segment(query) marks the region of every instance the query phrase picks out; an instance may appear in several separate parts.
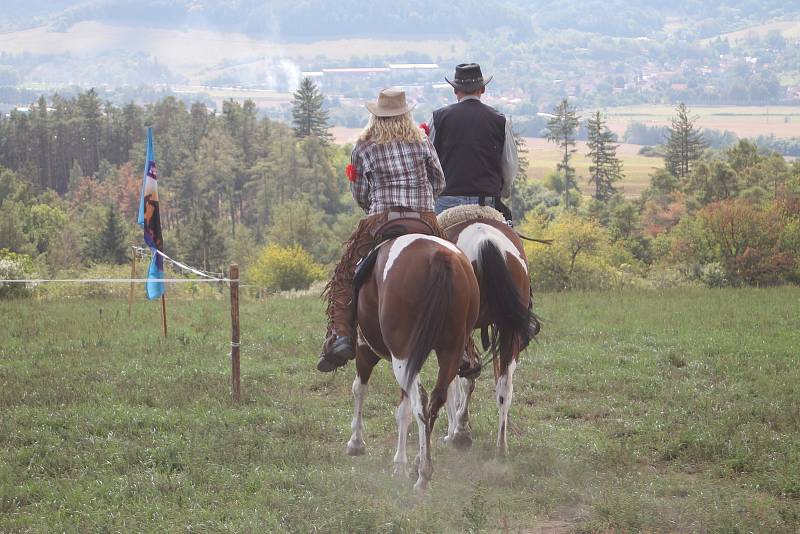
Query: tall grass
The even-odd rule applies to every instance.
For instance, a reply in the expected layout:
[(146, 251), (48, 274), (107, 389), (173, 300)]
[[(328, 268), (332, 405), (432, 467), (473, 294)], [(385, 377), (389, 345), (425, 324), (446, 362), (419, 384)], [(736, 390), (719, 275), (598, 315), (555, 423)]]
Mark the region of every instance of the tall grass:
[[(229, 318), (226, 302), (211, 300), (169, 302), (170, 336), (161, 340), (158, 304), (137, 302), (129, 319), (125, 299), (68, 302), (2, 301), (0, 309), (0, 531), (287, 531), (408, 532), (516, 531), (551, 525), (566, 531), (620, 530), (796, 532), (800, 527), (800, 454), (800, 291), (796, 287), (765, 290), (700, 290), (548, 294), (536, 300), (545, 322), (541, 336), (523, 356), (516, 378), (508, 459), (494, 458), (496, 414), (490, 376), (483, 376), (475, 393), (473, 425), (475, 443), (468, 453), (456, 453), (439, 444), (434, 447), (434, 480), (428, 497), (418, 499), (409, 481), (391, 478), (397, 387), (385, 363), (377, 367), (365, 409), (367, 456), (349, 459), (343, 450), (350, 433), (352, 365), (330, 376), (313, 370), (324, 329), (323, 304), (313, 296), (242, 304), (242, 405), (230, 401)], [(441, 420), (435, 434), (442, 435), (446, 422)]]

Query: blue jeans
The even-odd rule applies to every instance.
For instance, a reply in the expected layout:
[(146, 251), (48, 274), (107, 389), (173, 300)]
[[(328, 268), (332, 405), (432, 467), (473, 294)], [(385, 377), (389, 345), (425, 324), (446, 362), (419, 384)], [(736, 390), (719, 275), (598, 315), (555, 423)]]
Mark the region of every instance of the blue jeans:
[[(436, 200), (435, 207), (435, 211), (437, 215), (445, 210), (456, 206), (465, 205), (479, 205), (479, 196), (441, 196)], [(494, 208), (495, 206), (493, 197), (485, 197), (484, 205), (489, 206)]]

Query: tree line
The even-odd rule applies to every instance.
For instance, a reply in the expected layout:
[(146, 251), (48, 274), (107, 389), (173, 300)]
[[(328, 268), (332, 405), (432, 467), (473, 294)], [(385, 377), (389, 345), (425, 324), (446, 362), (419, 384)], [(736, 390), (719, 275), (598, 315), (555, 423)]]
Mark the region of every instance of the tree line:
[(765, 149), (748, 140), (740, 140), (728, 148), (712, 149), (694, 124), (697, 119), (683, 103), (677, 105), (671, 124), (663, 132), (664, 167), (651, 174), (649, 187), (637, 198), (626, 198), (616, 185), (625, 174), (615, 153), (616, 143), (598, 111), (588, 120), (589, 175), (586, 179), (594, 194), (582, 196), (572, 161), (580, 116), (566, 98), (554, 109), (548, 122), (548, 139), (560, 146), (562, 157), (554, 171), (540, 185), (516, 181), (512, 205), (522, 220), (523, 233), (554, 238), (553, 247), (530, 250), (532, 282), (541, 289), (594, 288), (626, 286), (661, 287), (687, 284), (720, 285), (800, 283), (800, 162), (789, 163), (782, 155)]
[(331, 144), (318, 89), (304, 86), (298, 93), (296, 128), (259, 116), (254, 102), (225, 101), (221, 113), (210, 112), (203, 103), (186, 104), (169, 96), (147, 107), (131, 103), (120, 108), (101, 101), (93, 89), (71, 98), (41, 96), (28, 113), (15, 110), (0, 120), (0, 247), (27, 254), (53, 269), (75, 267), (97, 261), (125, 262), (125, 245), (139, 242), (132, 224), (136, 216), (145, 151), (144, 138), (145, 125), (153, 127), (159, 175), (162, 223), (167, 251), (205, 268), (218, 267), (237, 250), (253, 249), (271, 236), (273, 242), (291, 244), (296, 237), (326, 263), (332, 259), (335, 249), (324, 230), (331, 232), (339, 217), (352, 217), (352, 208), (345, 195), (344, 161), (350, 156), (348, 150)]
[[(79, 273), (94, 266), (127, 262), (130, 243), (141, 244), (140, 230), (135, 227), (144, 161), (144, 125), (153, 126), (166, 253), (203, 269), (219, 270), (232, 259), (260, 284), (275, 288), (301, 287), (324, 276), (361, 215), (350, 198), (344, 173), (351, 147), (332, 144), (319, 90), (308, 80), (295, 93), (292, 125), (261, 118), (252, 102), (225, 101), (221, 113), (212, 113), (201, 103), (187, 105), (169, 96), (149, 106), (130, 104), (119, 108), (100, 102), (92, 90), (72, 98), (42, 97), (28, 114), (16, 111), (0, 120), (0, 256), (0, 268), (21, 264), (43, 276), (66, 272)], [(547, 125), (548, 138), (559, 146), (563, 158), (542, 183), (527, 178), (528, 161), (523, 139), (516, 135), (521, 157), (520, 172), (514, 181), (511, 209), (524, 234), (557, 238), (552, 248), (531, 250), (533, 282), (539, 289), (594, 288), (634, 284), (702, 283), (708, 285), (800, 282), (800, 163), (790, 164), (781, 156), (744, 139), (725, 149), (709, 148), (688, 107), (679, 104), (674, 119), (664, 133), (664, 168), (652, 173), (649, 186), (637, 199), (624, 196), (624, 168), (616, 154), (617, 142), (599, 111), (583, 121), (569, 99), (555, 107)], [(577, 134), (585, 126), (590, 164), (588, 177), (578, 177), (572, 162)], [(581, 179), (586, 180), (592, 194), (581, 194)]]

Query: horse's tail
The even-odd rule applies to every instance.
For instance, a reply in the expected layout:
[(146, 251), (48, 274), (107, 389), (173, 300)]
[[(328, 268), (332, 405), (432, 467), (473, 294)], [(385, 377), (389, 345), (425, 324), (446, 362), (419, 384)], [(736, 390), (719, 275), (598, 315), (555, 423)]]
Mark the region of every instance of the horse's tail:
[(492, 350), (499, 350), (500, 360), (504, 368), (510, 364), (514, 354), (515, 344), (517, 352), (523, 350), (538, 332), (539, 326), (538, 320), (532, 311), (531, 302), (525, 303), (525, 295), (521, 294), (511, 275), (503, 253), (491, 239), (484, 239), (478, 248), (477, 272), (483, 298), (487, 305), (490, 321), (495, 327), (496, 336), (493, 340)]
[(411, 387), (413, 379), (417, 376), (428, 357), (439, 334), (445, 326), (451, 314), (451, 309), (453, 298), (453, 266), (450, 253), (444, 250), (436, 250), (430, 259), (429, 269), (423, 292), (427, 304), (416, 319), (411, 332), (412, 345), (407, 359), (406, 380), (406, 392)]

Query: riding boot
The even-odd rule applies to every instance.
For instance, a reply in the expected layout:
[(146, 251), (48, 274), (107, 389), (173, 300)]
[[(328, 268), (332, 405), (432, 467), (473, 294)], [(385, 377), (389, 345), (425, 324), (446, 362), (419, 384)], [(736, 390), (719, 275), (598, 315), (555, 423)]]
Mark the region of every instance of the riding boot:
[[(344, 365), (350, 360), (356, 358), (352, 336), (351, 313), (350, 300), (343, 300), (342, 295), (352, 294), (351, 283), (344, 283), (340, 280), (331, 285), (332, 297), (330, 314), (329, 333), (323, 345), (322, 352), (316, 368), (322, 372), (330, 372)], [(342, 285), (348, 287), (336, 287)]]

